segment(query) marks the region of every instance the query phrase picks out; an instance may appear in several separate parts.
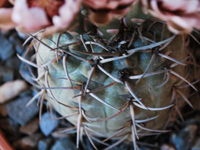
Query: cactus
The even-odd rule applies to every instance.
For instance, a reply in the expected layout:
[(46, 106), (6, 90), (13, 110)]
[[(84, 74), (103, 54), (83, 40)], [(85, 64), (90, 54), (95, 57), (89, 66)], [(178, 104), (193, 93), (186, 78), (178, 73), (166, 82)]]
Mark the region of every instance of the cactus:
[[(106, 148), (111, 149), (121, 142), (127, 139), (133, 141), (134, 149), (137, 149), (136, 139), (150, 134), (167, 132), (166, 127), (174, 114), (178, 112), (181, 118), (180, 110), (185, 103), (191, 105), (187, 98), (191, 86), (195, 91), (196, 89), (192, 83), (191, 71), (188, 71), (189, 66), (187, 60), (192, 60), (187, 49), (186, 36), (182, 35), (175, 35), (168, 31), (164, 22), (148, 19), (141, 23), (131, 23), (129, 13), (126, 18), (120, 21), (114, 21), (110, 24), (104, 27), (100, 27), (90, 24), (86, 32), (81, 25), (73, 32), (69, 32), (57, 33), (48, 38), (42, 38), (39, 36), (32, 36), (36, 54), (36, 64), (33, 63), (19, 56), (24, 61), (38, 69), (38, 76), (34, 80), (39, 84), (38, 86), (41, 90), (30, 102), (30, 103), (38, 96), (40, 96), (41, 106), (45, 98), (56, 110), (59, 113), (76, 127), (77, 133), (77, 147), (79, 147), (79, 141), (82, 134), (86, 134), (94, 148), (97, 149), (93, 142), (93, 137), (105, 137), (104, 143), (110, 139), (116, 139), (119, 141)], [(119, 32), (107, 32), (113, 25), (114, 23)], [(79, 20), (84, 20), (85, 16), (81, 16)]]

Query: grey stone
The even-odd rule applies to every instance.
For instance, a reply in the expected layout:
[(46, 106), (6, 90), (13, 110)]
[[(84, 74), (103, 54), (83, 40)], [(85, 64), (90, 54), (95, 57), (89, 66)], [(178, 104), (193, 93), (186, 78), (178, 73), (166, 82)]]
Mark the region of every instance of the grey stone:
[(11, 57), (14, 53), (14, 49), (12, 45), (4, 36), (0, 34), (0, 39), (1, 43), (0, 50), (0, 58), (4, 61)]
[(7, 111), (6, 104), (0, 104), (0, 116), (6, 117), (8, 115)]
[(161, 146), (160, 150), (177, 150), (171, 145), (169, 145), (165, 144)]
[(24, 50), (21, 44), (17, 44), (16, 46), (15, 44), (15, 49), (17, 53), (21, 55), (22, 54)]
[(63, 138), (57, 141), (56, 142), (52, 147), (51, 150), (77, 150), (75, 143), (76, 142), (71, 141), (69, 138)]
[(35, 100), (29, 107), (25, 107), (25, 106), (29, 101), (32, 98), (30, 97), (21, 97), (16, 100), (12, 102), (7, 105), (7, 109), (9, 117), (13, 119), (14, 121), (23, 126), (28, 122), (37, 114), (39, 110), (37, 106), (37, 102)]
[(13, 57), (8, 60), (10, 61), (6, 61), (5, 66), (6, 64), (6, 68), (7, 67), (14, 70), (18, 71), (20, 66), (21, 62), (18, 57)]
[(7, 68), (0, 66), (0, 80), (1, 82), (5, 82), (14, 80), (14, 71), (8, 68)]
[(40, 133), (36, 133), (36, 134), (29, 136), (23, 137), (22, 139), (18, 139), (18, 140), (14, 142), (13, 146), (15, 149), (30, 150), (35, 150), (37, 147), (39, 140), (43, 138), (43, 135)]
[(193, 150), (200, 150), (200, 138), (199, 136), (196, 140), (194, 146), (190, 149)]
[(53, 139), (49, 138), (45, 138), (47, 139), (43, 139), (39, 141), (38, 146), (38, 150), (49, 150), (51, 147), (53, 143)]
[(1, 34), (6, 38), (8, 39), (11, 34), (13, 34), (13, 32), (17, 32), (16, 31), (12, 29), (10, 30), (6, 30), (8, 31), (1, 30), (0, 33)]
[[(134, 148), (133, 147), (133, 143), (129, 141), (125, 141), (116, 146), (111, 149), (113, 150), (133, 150)], [(145, 147), (141, 147), (137, 146), (137, 150), (149, 150), (149, 149)], [(119, 141), (117, 140), (113, 140), (111, 144), (110, 145), (114, 144), (115, 143)], [(96, 143), (95, 145), (99, 144), (100, 143)]]
[(24, 126), (21, 126), (20, 128), (20, 132), (25, 134), (32, 135), (39, 129), (39, 121), (38, 117), (34, 119), (33, 119), (28, 123)]
[(142, 147), (137, 150), (149, 150), (151, 149), (144, 147)]
[(57, 116), (54, 114), (50, 115), (49, 113), (44, 113), (42, 116), (42, 121), (40, 125), (40, 128), (43, 134), (46, 136), (50, 135), (54, 129), (56, 129), (58, 125), (58, 120), (52, 119), (50, 118), (54, 118)]
[[(91, 143), (88, 138), (89, 137), (84, 137), (84, 141), (83, 139), (84, 142), (81, 143), (83, 148), (83, 149), (92, 150), (94, 149)], [(96, 147), (98, 145), (96, 143), (93, 139), (93, 141)]]
[(198, 129), (197, 125), (188, 125), (188, 126), (181, 130), (179, 134), (177, 135), (173, 135), (172, 138), (172, 142), (175, 146), (177, 150), (189, 150), (191, 147), (195, 139), (196, 135), (197, 127)]
[(40, 133), (38, 133), (24, 138), (22, 140), (23, 144), (24, 144), (31, 147), (35, 147), (36, 148), (38, 144), (39, 140), (44, 136)]
[(20, 41), (20, 37), (19, 39), (17, 32), (12, 32), (14, 33), (10, 34), (8, 38), (9, 42), (14, 44), (19, 42)]
[(32, 91), (29, 89), (27, 90), (26, 90), (22, 92), (21, 92), (19, 96), (21, 97), (32, 96), (33, 97), (35, 95), (32, 95)]
[(22, 47), (24, 40), (23, 41), (21, 37), (20, 39), (18, 32), (14, 32), (10, 37), (9, 35), (9, 39), (10, 43), (13, 43), (15, 48), (16, 52), (21, 55), (23, 53), (24, 49), (23, 45)]
[(19, 125), (15, 122), (12, 120), (8, 118), (4, 118), (0, 120), (0, 128), (7, 132), (7, 133), (11, 135), (15, 135), (19, 134)]
[(186, 121), (185, 119), (184, 125), (187, 126), (191, 124), (200, 124), (200, 116), (197, 110), (197, 113), (193, 113), (192, 116), (190, 116)]
[(27, 33), (17, 32), (18, 36), (19, 37), (24, 40), (26, 40), (30, 35)]

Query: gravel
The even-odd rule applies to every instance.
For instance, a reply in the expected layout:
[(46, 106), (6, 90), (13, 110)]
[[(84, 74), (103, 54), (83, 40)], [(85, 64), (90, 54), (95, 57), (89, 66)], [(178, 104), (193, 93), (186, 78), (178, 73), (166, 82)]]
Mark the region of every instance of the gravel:
[(7, 109), (9, 117), (13, 119), (14, 121), (23, 126), (27, 123), (37, 114), (38, 114), (39, 109), (38, 108), (36, 104), (36, 101), (33, 102), (29, 107), (25, 107), (27, 103), (31, 100), (31, 97), (21, 97), (16, 100), (12, 102), (7, 105)]
[(54, 129), (56, 129), (58, 125), (58, 120), (50, 119), (52, 118), (56, 118), (56, 115), (54, 114), (50, 115), (49, 113), (44, 113), (42, 116), (42, 121), (40, 125), (40, 128), (43, 134), (46, 136), (50, 135)]

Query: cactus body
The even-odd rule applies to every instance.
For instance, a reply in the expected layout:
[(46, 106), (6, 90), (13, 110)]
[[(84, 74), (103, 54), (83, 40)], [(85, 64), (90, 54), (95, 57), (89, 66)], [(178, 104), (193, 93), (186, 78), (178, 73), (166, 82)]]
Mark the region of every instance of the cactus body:
[[(139, 25), (129, 26), (121, 23), (118, 33), (113, 36), (98, 35), (98, 28), (91, 26), (89, 32), (80, 34), (78, 33), (70, 32), (55, 34), (49, 39), (41, 39), (42, 42), (35, 42), (36, 56), (37, 61), (39, 82), (40, 86), (44, 87), (45, 99), (52, 104), (55, 109), (63, 116), (66, 116), (69, 121), (77, 127), (77, 139), (79, 139), (81, 129), (88, 135), (108, 138), (110, 137), (118, 139), (132, 139), (136, 150), (136, 138), (141, 137), (150, 132), (166, 132), (164, 129), (168, 123), (167, 120), (177, 111), (184, 105), (185, 101), (190, 104), (186, 98), (189, 92), (189, 86), (195, 88), (190, 83), (190, 77), (188, 71), (188, 65), (185, 63), (188, 57), (188, 53), (184, 44), (185, 37), (181, 36), (176, 36), (169, 32), (163, 23), (159, 22), (154, 22), (149, 20)], [(183, 85), (189, 85), (187, 88), (177, 88)]]

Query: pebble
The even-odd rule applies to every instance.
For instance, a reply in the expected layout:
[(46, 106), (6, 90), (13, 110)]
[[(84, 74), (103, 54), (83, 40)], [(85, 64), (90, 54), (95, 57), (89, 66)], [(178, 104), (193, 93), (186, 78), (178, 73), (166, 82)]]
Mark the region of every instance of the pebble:
[(5, 117), (8, 115), (7, 108), (6, 109), (6, 104), (1, 104), (0, 107), (0, 116)]
[(14, 98), (20, 94), (20, 93), (28, 88), (28, 86), (24, 80), (14, 80), (16, 81), (12, 81), (4, 83), (1, 87), (0, 85), (0, 104), (4, 103)]
[(47, 139), (43, 139), (39, 141), (38, 146), (38, 150), (49, 150), (53, 143), (53, 139), (49, 138), (45, 138)]
[(37, 147), (39, 140), (44, 136), (40, 133), (38, 133), (24, 138), (22, 139), (22, 143), (28, 146), (33, 147)]
[(39, 140), (43, 138), (43, 135), (40, 133), (39, 133), (29, 136), (23, 138), (15, 142), (13, 146), (14, 146), (15, 149), (19, 149), (30, 150), (35, 150), (37, 147)]
[[(113, 150), (133, 150), (134, 148), (133, 147), (133, 143), (129, 141), (125, 141), (116, 146), (111, 149)], [(151, 150), (149, 148), (142, 146), (137, 145), (137, 150)], [(88, 140), (84, 140), (87, 142), (87, 147), (85, 148), (86, 150), (88, 146), (89, 147), (90, 144), (90, 148), (92, 146), (88, 138), (86, 139)], [(117, 142), (117, 140), (113, 140), (112, 144), (111, 142), (110, 145), (111, 145)], [(93, 141), (96, 146), (99, 145), (100, 146), (98, 142), (94, 141)], [(89, 149), (91, 150), (95, 149), (93, 148), (93, 147)]]
[(14, 33), (10, 36), (9, 36), (8, 40), (9, 38), (10, 43), (14, 44), (15, 49), (18, 54), (21, 55), (23, 51), (24, 47), (21, 45), (23, 45), (23, 41), (20, 37), (19, 39), (19, 34), (15, 32), (16, 33)]
[(25, 134), (32, 135), (39, 129), (39, 119), (37, 118), (34, 119), (29, 122), (29, 123), (24, 126), (21, 126), (20, 128), (20, 132)]
[(160, 150), (177, 150), (171, 145), (163, 144), (165, 145), (162, 145)]
[(181, 130), (178, 135), (175, 135), (175, 133), (172, 137), (172, 142), (175, 146), (177, 150), (189, 150), (191, 147), (194, 141), (196, 136), (196, 132), (198, 128), (197, 125), (188, 125), (188, 126)]
[(0, 80), (3, 84), (5, 82), (14, 80), (14, 71), (11, 69), (4, 67), (0, 66)]
[(37, 114), (39, 110), (37, 106), (37, 102), (35, 101), (30, 105), (28, 106), (30, 107), (25, 107), (26, 104), (30, 101), (31, 97), (21, 97), (16, 100), (8, 104), (7, 109), (9, 117), (13, 119), (14, 121), (23, 126), (27, 123)]
[[(21, 63), (21, 62), (18, 57), (13, 57), (11, 58), (10, 59), (10, 60), (5, 62), (6, 69), (7, 68), (9, 68), (13, 70), (17, 71), (17, 74)], [(15, 71), (15, 73), (16, 73), (16, 72)]]
[(5, 61), (6, 60), (11, 57), (14, 53), (15, 52), (13, 47), (11, 43), (1, 34), (0, 35), (0, 39), (1, 43), (0, 50), (0, 56), (1, 60)]
[(0, 119), (0, 128), (4, 131), (6, 131), (7, 138), (18, 139), (20, 135), (19, 132), (19, 125), (12, 120), (8, 118), (2, 118), (4, 119)]
[(50, 118), (56, 118), (56, 116), (57, 115), (53, 114), (52, 115), (47, 112), (43, 114), (41, 120), (42, 118), (42, 121), (40, 125), (40, 128), (43, 134), (46, 136), (50, 135), (54, 129), (56, 129), (58, 125), (58, 120), (52, 119)]
[(63, 138), (59, 140), (55, 142), (56, 143), (52, 146), (51, 150), (77, 150), (75, 143), (76, 142), (71, 141), (70, 138)]
[[(83, 149), (92, 150), (94, 149), (91, 143), (88, 138), (89, 137), (84, 137), (84, 139), (82, 139), (86, 142), (82, 142), (82, 145)], [(93, 141), (95, 145), (96, 146), (97, 146), (96, 141), (93, 140)]]
[(19, 97), (32, 96), (33, 98), (34, 94), (33, 96), (33, 91), (31, 89), (27, 89), (29, 90), (26, 90), (20, 93), (19, 96)]
[(15, 47), (16, 52), (20, 55), (22, 54), (24, 50), (21, 44), (16, 44)]
[(198, 137), (194, 145), (191, 149), (192, 150), (200, 150), (200, 137)]
[[(136, 149), (139, 150), (151, 150), (149, 148), (143, 147), (138, 148), (140, 149)], [(117, 150), (118, 150), (118, 149), (117, 148)]]
[(25, 40), (29, 37), (29, 34), (27, 33), (17, 32), (18, 36), (22, 39)]
[(200, 124), (200, 116), (198, 110), (195, 114), (194, 112), (192, 115), (191, 114), (187, 120), (185, 120), (184, 125), (186, 126), (192, 124)]
[(15, 44), (19, 42), (20, 40), (20, 39), (17, 34), (16, 32), (12, 33), (8, 38), (9, 42)]

